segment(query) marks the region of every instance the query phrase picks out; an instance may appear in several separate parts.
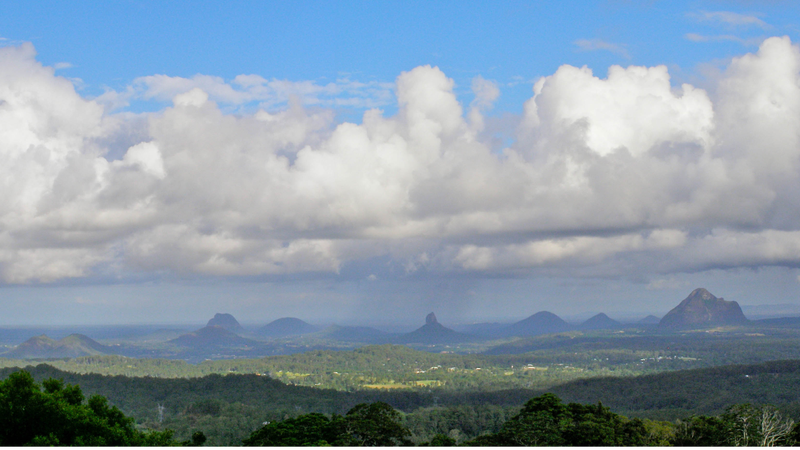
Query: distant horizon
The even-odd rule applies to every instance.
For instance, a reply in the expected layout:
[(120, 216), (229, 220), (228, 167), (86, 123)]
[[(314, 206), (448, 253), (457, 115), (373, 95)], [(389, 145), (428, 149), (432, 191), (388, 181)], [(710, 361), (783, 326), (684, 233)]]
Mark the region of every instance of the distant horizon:
[[(661, 313), (655, 312), (627, 312), (587, 311), (575, 314), (561, 314), (548, 309), (542, 309), (520, 317), (513, 317), (484, 320), (480, 318), (449, 322), (439, 322), (445, 325), (457, 327), (485, 323), (512, 324), (542, 311), (551, 312), (571, 324), (579, 324), (594, 316), (602, 313), (615, 320), (625, 323), (634, 323), (648, 316), (654, 316), (660, 319), (668, 310)], [(70, 323), (50, 324), (44, 323), (10, 324), (0, 324), (0, 329), (15, 329), (38, 328), (46, 329), (79, 328), (134, 327), (169, 327), (173, 328), (186, 327), (204, 327), (213, 315), (205, 320), (169, 321), (165, 322), (117, 323)], [(417, 328), (425, 323), (425, 316), (421, 316), (417, 322), (411, 320), (400, 322), (383, 322), (374, 320), (329, 322), (312, 320), (297, 316), (285, 316), (263, 321), (242, 321), (235, 314), (231, 314), (245, 328), (253, 329), (267, 324), (275, 320), (286, 318), (296, 318), (315, 326), (365, 326), (381, 329), (406, 330), (410, 331)], [(790, 304), (773, 304), (747, 305), (739, 304), (745, 315), (750, 320), (785, 317), (800, 317), (800, 305)], [(230, 314), (225, 311), (217, 311), (221, 314)], [(679, 300), (673, 307), (677, 306)]]

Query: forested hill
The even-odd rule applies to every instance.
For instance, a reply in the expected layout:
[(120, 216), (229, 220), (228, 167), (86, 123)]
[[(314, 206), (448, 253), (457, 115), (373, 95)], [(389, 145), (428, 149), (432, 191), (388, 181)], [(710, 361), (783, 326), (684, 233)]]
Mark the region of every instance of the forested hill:
[(601, 402), (619, 413), (634, 417), (670, 420), (696, 414), (719, 414), (728, 406), (739, 403), (768, 404), (779, 406), (796, 419), (800, 419), (800, 392), (797, 388), (800, 384), (800, 360), (787, 360), (748, 365), (733, 365), (699, 369), (686, 370), (634, 377), (613, 377), (578, 380), (548, 389), (569, 402)]

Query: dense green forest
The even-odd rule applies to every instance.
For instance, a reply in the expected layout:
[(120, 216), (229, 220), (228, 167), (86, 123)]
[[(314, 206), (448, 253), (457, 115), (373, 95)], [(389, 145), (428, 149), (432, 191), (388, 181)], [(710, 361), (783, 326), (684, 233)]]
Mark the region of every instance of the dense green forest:
[[(800, 443), (800, 427), (774, 407), (766, 405), (734, 404), (718, 415), (695, 415), (673, 422), (625, 417), (599, 402), (595, 404), (565, 403), (555, 394), (546, 393), (530, 399), (513, 414), (500, 414), (488, 423), (472, 423), (475, 429), (449, 428), (457, 423), (463, 425), (465, 417), (452, 408), (405, 414), (383, 401), (356, 404), (343, 414), (314, 412), (283, 416), (264, 421), (250, 432), (241, 429), (241, 435), (219, 435), (218, 429), (209, 429), (218, 445), (221, 438), (229, 445), (266, 446), (410, 446), (450, 446), (454, 445), (485, 446), (750, 446), (793, 445)], [(207, 440), (204, 431), (194, 431), (186, 441), (175, 441), (172, 429), (154, 430), (163, 425), (163, 416), (155, 427), (144, 430), (103, 396), (95, 394), (86, 400), (80, 387), (47, 377), (39, 386), (27, 370), (10, 372), (0, 384), (0, 446), (192, 446), (203, 445)], [(192, 403), (185, 410), (187, 416), (221, 415), (225, 407), (220, 400), (203, 399)], [(212, 388), (221, 382), (219, 390), (230, 393), (229, 384), (240, 385), (253, 376), (225, 376), (210, 376)], [(41, 374), (55, 369), (44, 366), (32, 369)], [(191, 426), (208, 428), (209, 423), (195, 421)], [(163, 406), (159, 404), (159, 414), (163, 415)]]
[[(403, 424), (409, 428), (411, 442), (419, 443), (427, 442), (440, 433), (462, 442), (487, 433), (497, 433), (508, 420), (518, 414), (522, 405), (532, 398), (549, 391), (569, 402), (595, 404), (599, 401), (616, 413), (632, 418), (666, 421), (671, 424), (695, 416), (724, 414), (728, 407), (736, 404), (773, 405), (788, 418), (800, 419), (800, 361), (776, 361), (754, 365), (738, 365), (670, 372), (637, 377), (603, 377), (577, 380), (542, 390), (516, 388), (490, 391), (468, 390), (459, 391), (433, 387), (422, 389), (373, 389), (346, 391), (289, 385), (269, 377), (250, 374), (209, 375), (197, 378), (164, 378), (111, 376), (65, 372), (43, 364), (26, 368), (38, 382), (52, 377), (78, 386), (89, 395), (102, 395), (127, 416), (135, 418), (138, 426), (155, 431), (174, 430), (177, 441), (189, 441), (195, 431), (202, 431), (212, 445), (238, 445), (265, 422), (282, 421), (305, 414), (344, 415), (358, 404), (383, 402), (398, 410)], [(0, 378), (4, 379), (17, 369), (0, 369)]]

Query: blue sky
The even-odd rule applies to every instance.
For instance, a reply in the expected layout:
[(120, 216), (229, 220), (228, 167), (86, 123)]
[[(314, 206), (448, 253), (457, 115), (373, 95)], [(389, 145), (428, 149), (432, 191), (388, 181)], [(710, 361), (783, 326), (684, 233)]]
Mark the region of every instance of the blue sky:
[[(505, 85), (497, 110), (519, 111), (534, 80), (553, 73), (561, 65), (587, 66), (602, 77), (610, 65), (668, 65), (678, 80), (700, 76), (698, 64), (714, 64), (756, 48), (759, 40), (771, 35), (797, 37), (799, 6), (789, 1), (761, 2), (685, 1), (443, 2), (257, 2), (123, 1), (110, 3), (89, 1), (76, 4), (60, 2), (15, 2), (5, 5), (1, 24), (4, 38), (11, 42), (32, 41), (43, 65), (70, 64), (59, 75), (82, 80), (81, 93), (88, 96), (99, 95), (106, 88), (121, 90), (139, 77), (157, 74), (186, 77), (205, 73), (229, 80), (240, 74), (256, 74), (269, 78), (296, 80), (334, 80), (343, 76), (362, 81), (392, 81), (401, 72), (424, 64), (436, 65), (457, 82), (458, 91), (469, 97), (469, 81), (477, 74)], [(735, 24), (733, 18), (713, 14), (724, 12), (755, 18), (762, 22)], [(692, 34), (709, 38), (710, 42), (696, 42), (686, 37)]]
[(604, 311), (612, 315), (663, 314), (698, 285), (743, 304), (800, 304), (800, 222), (796, 217), (800, 96), (797, 92), (800, 6), (790, 1), (336, 2), (87, 2), (8, 2), (0, 19), (0, 98), (5, 106), (0, 144), (7, 200), (0, 203), (0, 298), (5, 324), (200, 321), (221, 311), (254, 323), (291, 315), (320, 323), (418, 322), (433, 308), (442, 321), (517, 320), (544, 308), (569, 317)]

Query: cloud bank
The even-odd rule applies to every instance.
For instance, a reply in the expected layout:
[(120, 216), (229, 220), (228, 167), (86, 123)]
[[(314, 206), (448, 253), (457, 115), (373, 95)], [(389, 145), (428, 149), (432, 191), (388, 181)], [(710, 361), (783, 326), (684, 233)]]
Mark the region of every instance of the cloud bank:
[[(394, 86), (398, 112), (391, 117), (376, 109), (367, 110), (360, 124), (335, 122), (334, 111), (318, 107), (307, 109), (297, 100), (284, 110), (269, 112), (270, 101), (300, 88), (254, 76), (239, 76), (231, 83), (201, 74), (191, 79), (156, 76), (137, 80), (129, 91), (147, 98), (171, 99), (171, 107), (149, 114), (112, 113), (99, 101), (80, 97), (72, 83), (38, 62), (32, 44), (0, 47), (0, 278), (6, 283), (30, 283), (91, 276), (124, 277), (132, 273), (231, 276), (256, 276), (307, 273), (328, 276), (373, 260), (387, 261), (386, 272), (399, 278), (425, 272), (497, 276), (547, 274), (594, 277), (641, 277), (722, 268), (799, 265), (800, 253), (800, 50), (786, 38), (769, 38), (753, 53), (734, 58), (711, 93), (688, 85), (672, 86), (667, 67), (611, 67), (604, 79), (585, 69), (565, 65), (537, 82), (511, 144), (498, 153), (483, 136), (484, 115), (502, 92), (491, 81), (476, 77), (472, 87), (476, 95), (467, 112), (455, 96), (453, 81), (436, 67), (422, 66), (399, 75)], [(347, 81), (322, 87), (307, 86), (309, 95), (360, 96), (365, 85)], [(227, 113), (219, 104), (239, 104), (252, 101), (264, 102), (264, 108), (250, 114)], [(365, 87), (379, 92), (361, 103), (385, 102), (384, 84)]]

